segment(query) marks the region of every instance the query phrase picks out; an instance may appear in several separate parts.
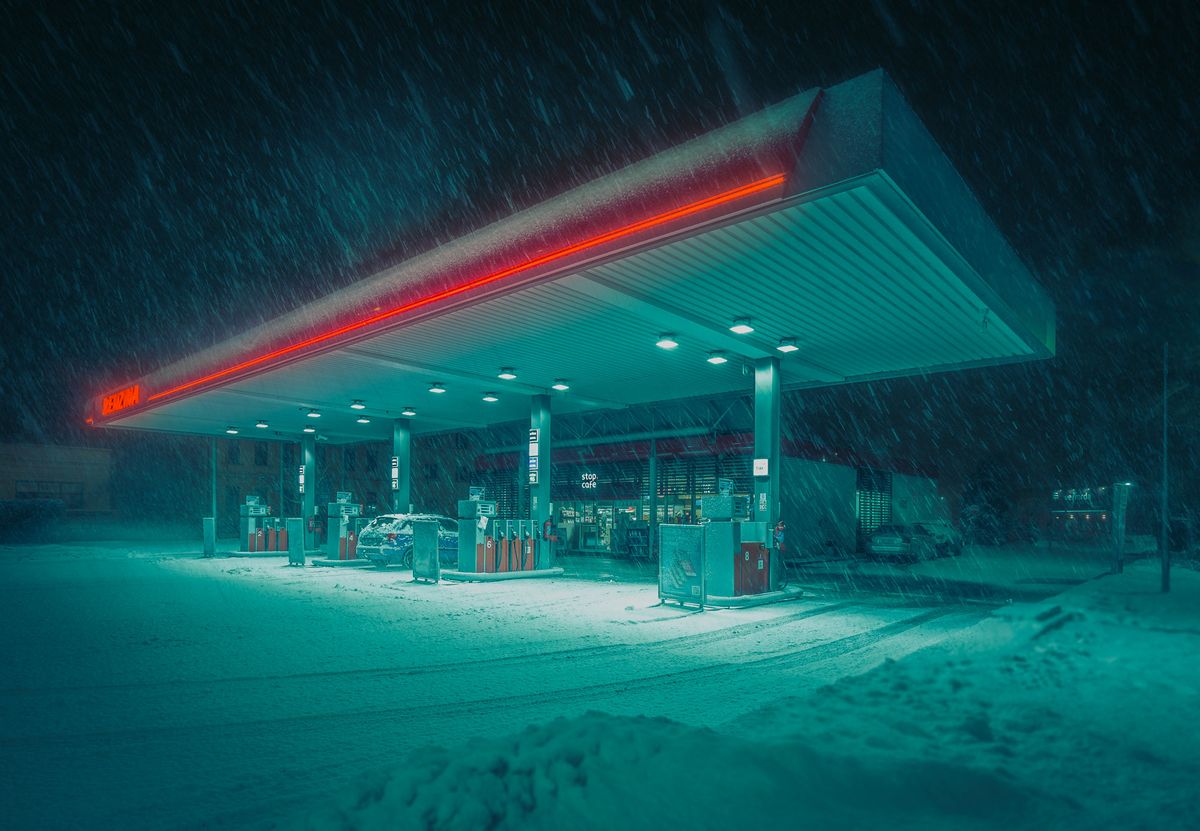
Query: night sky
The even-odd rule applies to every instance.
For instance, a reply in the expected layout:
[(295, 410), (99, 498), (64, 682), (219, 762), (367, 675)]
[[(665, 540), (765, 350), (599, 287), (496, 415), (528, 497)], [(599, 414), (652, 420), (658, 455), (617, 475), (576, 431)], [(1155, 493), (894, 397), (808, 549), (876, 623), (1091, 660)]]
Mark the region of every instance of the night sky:
[(990, 459), (1004, 459), (1028, 481), (1156, 475), (1162, 341), (1170, 340), (1174, 360), (1171, 405), (1176, 487), (1186, 494), (1200, 468), (1200, 401), (1195, 391), (1200, 342), (1199, 18), (1188, 3), (944, 3), (890, 0), (861, 3), (608, 3), (458, 4), (130, 4), (5, 4), (0, 66), (3, 266), (0, 441), (96, 442), (80, 424), (85, 398), (400, 260), (811, 86), (832, 84), (879, 65), (885, 69), (1059, 307), (1059, 355), (1053, 362), (803, 394), (796, 403), (806, 428), (834, 443), (895, 449), (967, 472)]

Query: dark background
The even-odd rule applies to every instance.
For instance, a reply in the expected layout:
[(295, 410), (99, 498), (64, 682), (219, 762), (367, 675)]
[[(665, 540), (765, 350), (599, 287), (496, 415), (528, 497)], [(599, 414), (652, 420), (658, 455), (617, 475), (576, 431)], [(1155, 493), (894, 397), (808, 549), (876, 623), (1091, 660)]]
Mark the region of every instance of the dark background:
[(883, 66), (1059, 307), (1059, 355), (1049, 362), (803, 393), (791, 397), (789, 425), (836, 446), (871, 448), (937, 464), (952, 482), (998, 474), (1024, 486), (1104, 482), (1118, 478), (1158, 481), (1162, 342), (1171, 341), (1172, 480), (1181, 505), (1195, 499), (1200, 407), (1194, 384), (1200, 347), (1200, 152), (1197, 141), (1200, 22), (1190, 3), (945, 3), (939, 2), (593, 3), (449, 4), (1, 4), (5, 23), (0, 49), (2, 339), (0, 348), (0, 441), (111, 444), (130, 459), (194, 465), (205, 457), (186, 441), (85, 430), (80, 419), (87, 397), (436, 244), (812, 86), (832, 84), (876, 66)]

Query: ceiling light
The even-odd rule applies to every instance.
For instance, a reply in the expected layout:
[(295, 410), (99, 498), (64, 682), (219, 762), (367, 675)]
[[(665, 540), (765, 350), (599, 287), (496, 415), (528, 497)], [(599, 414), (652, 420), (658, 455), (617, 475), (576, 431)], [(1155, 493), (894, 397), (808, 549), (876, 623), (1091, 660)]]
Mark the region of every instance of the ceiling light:
[(304, 433), (316, 433), (316, 428), (312, 426), (306, 426), (302, 429)]
[(428, 390), (429, 392), (438, 394), (445, 393), (446, 389), (444, 385), (440, 382), (432, 382)]
[(679, 345), (673, 334), (661, 334), (656, 344), (659, 348), (668, 350), (676, 348)]
[(312, 418), (317, 418), (321, 417), (321, 413), (315, 409), (309, 409), (307, 413), (306, 412), (307, 417)]
[(798, 351), (799, 347), (796, 344), (796, 338), (782, 338), (776, 348), (779, 352), (788, 353)]
[(416, 415), (416, 410), (412, 407), (406, 407), (400, 412), (404, 416), (411, 417)]
[(370, 423), (370, 419), (365, 416), (359, 416), (356, 420), (357, 423), (362, 424), (366, 424)]
[(239, 431), (233, 426), (228, 426), (225, 431), (227, 434), (234, 435), (238, 434)]
[(734, 320), (733, 325), (730, 326), (730, 331), (737, 334), (748, 334), (753, 332), (754, 328), (751, 324), (750, 318), (739, 318)]
[(365, 405), (362, 400), (355, 399), (350, 405), (350, 408), (356, 410), (361, 410), (365, 409)]
[(497, 378), (504, 380), (513, 380), (517, 378), (517, 376), (513, 368), (505, 367), (500, 369)]
[(269, 424), (264, 420), (261, 419), (256, 422), (255, 427), (261, 429), (265, 429), (269, 427)]
[(565, 391), (569, 389), (569, 385), (565, 379), (556, 379), (552, 385), (552, 389), (559, 391)]
[(720, 352), (711, 352), (707, 358), (707, 362), (711, 364), (718, 365), (726, 363), (729, 360)]
[(483, 395), (482, 400), (490, 403), (498, 401), (498, 398), (495, 393), (491, 392), (487, 392)]

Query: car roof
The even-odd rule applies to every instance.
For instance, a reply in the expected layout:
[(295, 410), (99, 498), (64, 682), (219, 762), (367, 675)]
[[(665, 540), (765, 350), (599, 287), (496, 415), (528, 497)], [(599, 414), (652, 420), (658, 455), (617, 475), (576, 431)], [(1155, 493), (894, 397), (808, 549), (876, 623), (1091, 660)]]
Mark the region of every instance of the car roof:
[(430, 519), (453, 519), (445, 515), (418, 513), (411, 514), (384, 514), (378, 515), (375, 519)]

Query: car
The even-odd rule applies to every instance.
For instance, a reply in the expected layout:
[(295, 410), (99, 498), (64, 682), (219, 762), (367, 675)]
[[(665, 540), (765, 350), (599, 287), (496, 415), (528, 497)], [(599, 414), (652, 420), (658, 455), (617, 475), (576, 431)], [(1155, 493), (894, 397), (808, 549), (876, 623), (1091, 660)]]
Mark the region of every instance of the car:
[(877, 556), (921, 560), (949, 554), (958, 555), (962, 549), (961, 535), (945, 520), (931, 520), (916, 523), (883, 525), (877, 528), (868, 538), (866, 548), (869, 553)]
[(361, 531), (357, 548), (358, 556), (369, 560), (380, 568), (395, 564), (410, 569), (413, 563), (413, 544), (412, 525), (414, 521), (434, 521), (438, 523), (438, 554), (440, 564), (444, 567), (456, 567), (458, 562), (458, 520), (436, 514), (386, 514), (378, 516)]
[(940, 556), (950, 555), (956, 556), (962, 553), (963, 545), (963, 538), (960, 532), (947, 520), (925, 520), (915, 524), (925, 529), (934, 537), (936, 553)]

